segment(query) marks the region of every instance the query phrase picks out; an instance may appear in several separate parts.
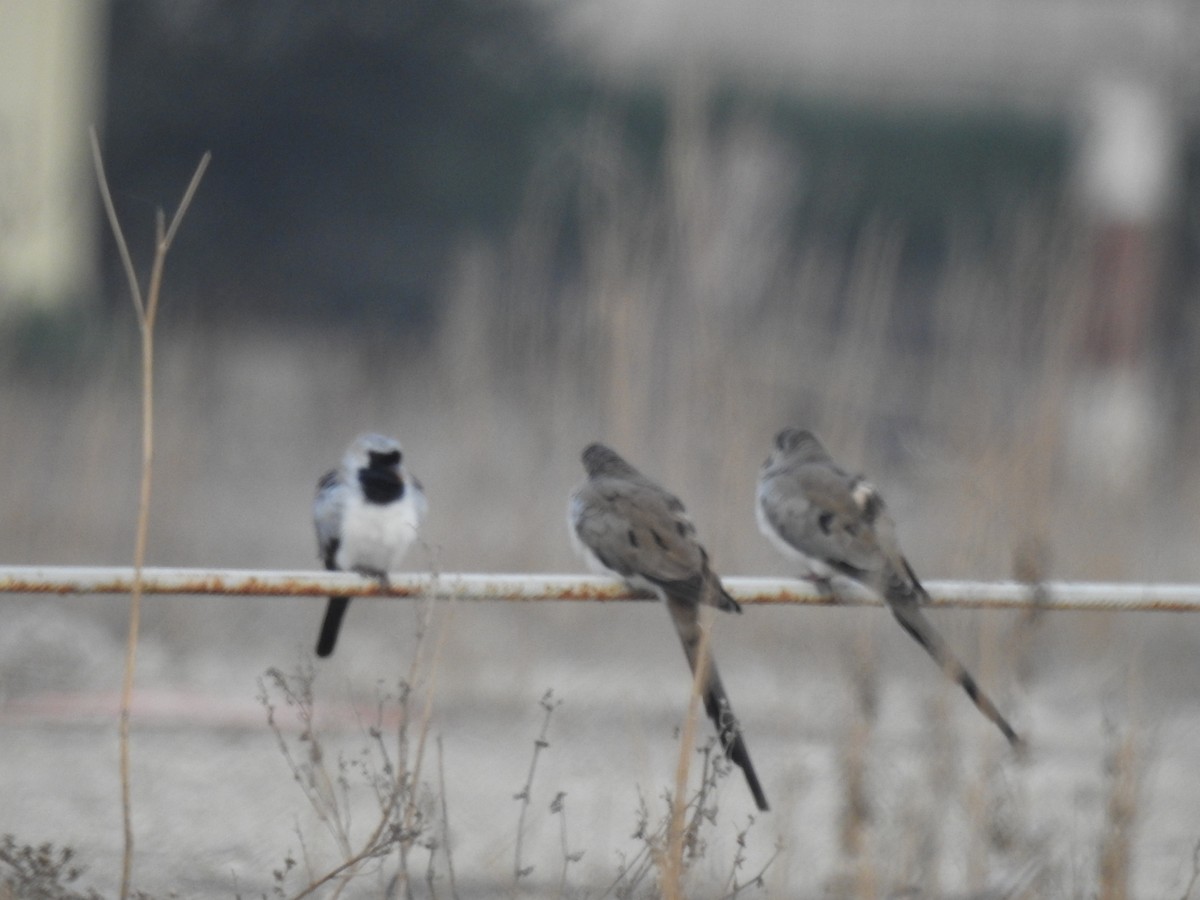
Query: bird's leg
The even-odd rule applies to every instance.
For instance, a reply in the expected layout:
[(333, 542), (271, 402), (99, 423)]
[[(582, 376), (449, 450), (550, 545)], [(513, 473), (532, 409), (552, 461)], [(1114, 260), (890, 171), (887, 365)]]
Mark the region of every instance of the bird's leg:
[(368, 568), (361, 567), (353, 570), (362, 577), (375, 580), (378, 583), (381, 593), (387, 593), (391, 591), (391, 586), (387, 572)]
[(809, 570), (800, 576), (801, 579), (812, 584), (823, 599), (830, 600), (837, 600), (837, 595), (833, 587), (833, 576), (828, 574), (821, 574), (813, 570)]

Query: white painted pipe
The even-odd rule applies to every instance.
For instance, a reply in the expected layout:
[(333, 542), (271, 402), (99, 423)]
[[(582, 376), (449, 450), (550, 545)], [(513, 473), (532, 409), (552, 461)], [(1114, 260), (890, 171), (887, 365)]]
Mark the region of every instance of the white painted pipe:
[[(384, 593), (375, 581), (350, 573), (311, 571), (225, 570), (148, 567), (142, 571), (142, 590), (145, 595), (346, 596), (407, 597), (431, 595), (473, 601), (582, 601), (599, 602), (645, 600), (622, 584), (608, 577), (567, 574), (531, 575), (527, 574), (407, 573), (392, 575), (390, 592)], [(1200, 611), (1200, 584), (1044, 582), (1036, 593), (1029, 585), (1013, 582), (931, 581), (925, 584), (935, 606), (974, 608), (1035, 608), (1049, 610)], [(0, 566), (0, 593), (89, 594), (129, 594), (135, 573), (131, 567)], [(865, 590), (849, 583), (837, 583), (837, 596), (826, 595), (806, 581), (785, 578), (727, 577), (721, 579), (734, 598), (748, 605), (791, 604), (820, 605), (879, 605), (879, 600)]]

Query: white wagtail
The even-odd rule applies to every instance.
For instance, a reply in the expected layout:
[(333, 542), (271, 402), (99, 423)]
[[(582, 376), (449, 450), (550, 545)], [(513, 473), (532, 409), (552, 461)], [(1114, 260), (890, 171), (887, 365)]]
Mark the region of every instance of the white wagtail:
[[(351, 571), (378, 579), (385, 589), (388, 585), (387, 574), (399, 564), (416, 536), (427, 509), (426, 499), (420, 483), (404, 468), (401, 447), (396, 440), (376, 434), (365, 434), (358, 437), (346, 452), (338, 469), (327, 472), (319, 481), (313, 508), (319, 554), (328, 570)], [(349, 597), (330, 597), (316, 649), (317, 656), (328, 657), (334, 650), (341, 621), (349, 603)]]
[[(680, 500), (644, 476), (608, 447), (595, 442), (586, 448), (581, 457), (589, 478), (571, 494), (569, 506), (569, 531), (577, 551), (595, 570), (622, 578), (635, 589), (648, 590), (664, 600), (671, 615), (693, 673), (697, 668), (700, 642), (699, 605), (704, 603), (725, 611), (742, 611), (710, 568), (707, 553), (697, 540), (695, 529)], [(759, 810), (768, 810), (768, 804), (756, 775), (738, 723), (710, 653), (702, 693), (707, 713), (716, 727), (725, 755), (742, 769)]]
[(760, 530), (788, 557), (802, 561), (817, 580), (828, 582), (836, 575), (856, 580), (882, 597), (899, 623), (964, 690), (983, 714), (996, 724), (1011, 744), (1018, 747), (1020, 738), (950, 649), (919, 607), (930, 599), (900, 549), (894, 525), (876, 488), (862, 477), (849, 474), (837, 467), (816, 437), (800, 428), (786, 428), (776, 436), (774, 449), (762, 467), (758, 483), (756, 509)]

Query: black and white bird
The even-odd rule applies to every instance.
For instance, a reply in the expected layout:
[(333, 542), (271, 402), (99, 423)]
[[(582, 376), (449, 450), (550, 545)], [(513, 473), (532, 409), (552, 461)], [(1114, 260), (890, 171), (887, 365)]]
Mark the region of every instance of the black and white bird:
[(827, 582), (837, 575), (855, 580), (882, 597), (903, 629), (914, 638), (952, 679), (959, 683), (981, 712), (997, 726), (1012, 745), (1018, 746), (1021, 739), (931, 624), (920, 607), (930, 599), (900, 549), (894, 524), (877, 489), (861, 476), (849, 474), (836, 465), (814, 434), (792, 426), (778, 433), (773, 450), (761, 469), (757, 488), (756, 511), (760, 530), (789, 558), (802, 562), (816, 579)]
[[(695, 529), (680, 500), (646, 477), (606, 445), (595, 443), (585, 449), (581, 457), (588, 477), (570, 496), (568, 517), (569, 533), (578, 552), (597, 572), (618, 576), (636, 589), (650, 591), (665, 601), (694, 674), (698, 665), (701, 636), (698, 607), (703, 603), (731, 613), (742, 611), (709, 566), (708, 555), (697, 539)], [(715, 725), (726, 757), (742, 769), (759, 810), (769, 807), (711, 653), (701, 689), (706, 711)]]
[[(328, 570), (351, 571), (377, 579), (386, 589), (388, 573), (399, 565), (415, 538), (426, 513), (427, 504), (421, 485), (404, 467), (401, 447), (395, 439), (375, 434), (365, 434), (358, 437), (347, 450), (338, 468), (328, 472), (319, 480), (313, 508), (319, 554)], [(342, 619), (349, 604), (349, 597), (330, 597), (316, 648), (317, 656), (326, 657), (333, 653)]]

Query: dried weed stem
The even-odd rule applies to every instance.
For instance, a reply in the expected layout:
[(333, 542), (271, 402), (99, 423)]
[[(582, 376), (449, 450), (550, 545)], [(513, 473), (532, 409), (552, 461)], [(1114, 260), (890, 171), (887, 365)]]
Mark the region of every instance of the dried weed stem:
[(203, 155), (168, 226), (161, 208), (156, 211), (155, 248), (148, 285), (144, 300), (137, 274), (115, 208), (104, 169), (97, 132), (92, 128), (90, 134), (96, 175), (103, 202), (128, 282), (139, 325), (141, 340), (142, 408), (142, 464), (134, 559), (134, 575), (130, 601), (130, 612), (121, 697), (119, 734), (121, 788), (124, 840), (120, 897), (124, 900), (129, 896), (133, 853), (129, 752), (130, 713), (136, 658), (142, 589), (142, 576), (147, 540), (153, 464), (153, 387), (154, 331), (166, 258), (174, 238), (212, 156), (207, 152)]

